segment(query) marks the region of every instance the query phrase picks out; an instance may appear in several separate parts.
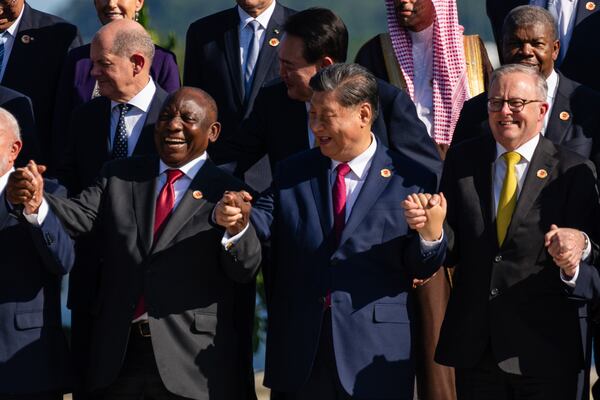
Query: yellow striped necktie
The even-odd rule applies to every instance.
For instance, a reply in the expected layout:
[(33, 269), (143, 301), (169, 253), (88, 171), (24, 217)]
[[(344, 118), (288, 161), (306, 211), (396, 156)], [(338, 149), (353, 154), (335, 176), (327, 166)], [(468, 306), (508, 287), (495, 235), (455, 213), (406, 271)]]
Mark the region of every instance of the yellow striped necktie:
[(498, 242), (500, 246), (503, 244), (517, 201), (517, 178), (515, 170), (515, 166), (521, 160), (521, 155), (515, 151), (511, 151), (503, 154), (502, 156), (506, 162), (506, 171), (502, 188), (498, 204), (496, 222)]

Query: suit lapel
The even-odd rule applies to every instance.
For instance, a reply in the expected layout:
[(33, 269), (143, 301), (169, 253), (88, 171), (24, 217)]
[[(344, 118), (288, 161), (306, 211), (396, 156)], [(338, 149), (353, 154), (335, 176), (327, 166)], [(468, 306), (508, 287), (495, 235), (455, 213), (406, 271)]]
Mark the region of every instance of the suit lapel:
[(134, 210), (136, 218), (138, 230), (138, 239), (141, 245), (144, 254), (149, 254), (153, 240), (153, 231), (155, 210), (156, 186), (157, 176), (159, 169), (158, 157), (151, 157), (146, 168), (141, 169), (142, 177), (138, 180), (132, 182), (132, 195)]
[(168, 94), (157, 85), (156, 92), (154, 95), (147, 114), (142, 131), (132, 154), (133, 155), (154, 154), (156, 151), (154, 141), (154, 128), (164, 101)]
[[(110, 159), (109, 147), (110, 143), (110, 131), (111, 113), (110, 100), (105, 97), (98, 98), (97, 117), (95, 120), (98, 124), (92, 124), (94, 131), (90, 134), (83, 136), (89, 140), (89, 146), (85, 147), (92, 150), (87, 154), (92, 158), (96, 158), (97, 162), (92, 165), (100, 167), (107, 161)], [(101, 169), (97, 169), (98, 172)]]
[(312, 191), (322, 228), (324, 237), (328, 237), (333, 227), (333, 214), (331, 194), (331, 187), (329, 181), (331, 171), (330, 166), (330, 159), (324, 156), (320, 155), (317, 163), (315, 163), (316, 172), (311, 179), (310, 183)]
[(544, 136), (554, 143), (561, 143), (566, 136), (572, 124), (572, 112), (570, 106), (570, 92), (567, 87), (570, 83), (559, 73), (559, 79), (558, 86), (552, 109), (551, 115), (549, 117), (547, 128)]
[[(555, 156), (556, 151), (551, 142), (541, 137), (538, 145), (534, 153), (527, 172), (519, 198), (509, 226), (504, 244), (510, 240), (521, 221), (524, 221), (532, 206), (547, 182), (551, 180), (552, 174), (555, 167), (558, 162)], [(538, 177), (538, 171), (545, 170), (547, 175), (542, 178)]]
[(225, 32), (224, 38), (226, 63), (228, 64), (231, 77), (239, 104), (243, 104), (244, 97), (242, 79), (241, 68), (240, 51), (239, 36), (238, 32), (239, 28), (239, 15), (238, 16), (237, 6), (230, 10), (230, 27)]
[[(381, 194), (393, 178), (387, 177), (383, 177), (380, 171), (385, 168), (389, 169), (393, 175), (395, 171), (392, 161), (386, 153), (386, 150), (379, 141), (370, 167), (366, 177), (365, 182), (359, 193), (350, 215), (343, 230), (340, 242), (340, 248), (344, 243), (353, 233), (365, 217), (370, 211), (373, 205), (379, 198)], [(398, 199), (399, 202), (404, 199)]]
[[(156, 253), (164, 250), (187, 223), (190, 219), (202, 209), (212, 204), (205, 199), (210, 198), (218, 198), (220, 194), (214, 193), (214, 188), (219, 188), (218, 175), (217, 167), (208, 159), (198, 172), (190, 184), (188, 188), (182, 195), (182, 197), (177, 207), (166, 221), (162, 232), (152, 247), (152, 253)], [(192, 194), (196, 191), (203, 192), (203, 197), (197, 200)], [(209, 221), (207, 216), (207, 225)]]
[(255, 97), (263, 82), (268, 72), (275, 60), (277, 55), (278, 45), (282, 35), (282, 26), (285, 21), (284, 8), (278, 3), (276, 3), (275, 9), (270, 19), (264, 35), (264, 39), (257, 62), (252, 85), (250, 96), (246, 96), (250, 101)]
[(488, 137), (488, 140), (485, 145), (485, 149), (477, 156), (482, 159), (472, 165), (485, 166), (484, 168), (476, 168), (473, 173), (474, 179), (474, 186), (477, 191), (485, 223), (494, 227), (493, 231), (495, 231), (495, 212), (493, 196), (494, 190), (493, 184), (494, 164), (496, 157), (496, 148), (494, 140), (488, 126), (486, 129)]
[[(596, 0), (592, 1), (586, 0), (582, 0), (578, 2), (576, 11), (575, 22), (574, 26), (575, 26), (582, 22), (586, 18), (599, 10), (600, 5), (600, 1)], [(592, 2), (593, 7), (587, 5)], [(591, 10), (588, 10), (588, 7), (592, 8)]]
[[(30, 41), (24, 44), (23, 36), (30, 30), (36, 28), (33, 24), (31, 7), (26, 3), (25, 3), (22, 17), (18, 28), (10, 55), (2, 80), (2, 84), (10, 87), (15, 82), (22, 81), (22, 76), (18, 62), (18, 60), (25, 60), (28, 59), (22, 56), (31, 48)], [(31, 40), (35, 40), (35, 35), (29, 39)]]

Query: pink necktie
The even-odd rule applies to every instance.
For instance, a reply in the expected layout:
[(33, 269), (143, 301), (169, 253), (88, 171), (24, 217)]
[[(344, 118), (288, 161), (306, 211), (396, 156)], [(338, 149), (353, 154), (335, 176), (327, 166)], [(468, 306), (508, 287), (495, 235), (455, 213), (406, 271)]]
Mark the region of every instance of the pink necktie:
[[(159, 233), (167, 218), (170, 214), (174, 206), (175, 200), (174, 182), (176, 181), (184, 175), (184, 173), (178, 169), (170, 169), (166, 171), (167, 175), (167, 179), (159, 194), (156, 202), (154, 231), (154, 242), (156, 242), (159, 236)], [(145, 313), (145, 304), (144, 297), (142, 294), (137, 304), (134, 314), (134, 319), (136, 319)]]

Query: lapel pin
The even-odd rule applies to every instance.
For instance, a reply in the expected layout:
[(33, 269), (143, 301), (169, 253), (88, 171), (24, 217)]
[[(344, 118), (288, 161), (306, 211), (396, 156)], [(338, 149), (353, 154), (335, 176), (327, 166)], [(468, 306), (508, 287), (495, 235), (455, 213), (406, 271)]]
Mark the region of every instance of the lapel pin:
[(588, 11), (592, 11), (596, 8), (596, 4), (594, 2), (590, 1), (588, 2), (587, 2), (585, 6)]
[(28, 44), (35, 39), (31, 36), (26, 34), (21, 37), (22, 44)]
[(192, 195), (194, 199), (198, 200), (203, 198), (203, 193), (201, 191), (197, 190), (196, 190), (194, 191), (193, 191)]
[(548, 172), (544, 169), (539, 169), (536, 174), (538, 178), (543, 179), (544, 179), (548, 176)]
[(271, 38), (269, 41), (269, 45), (273, 47), (275, 47), (279, 45), (280, 41), (276, 38)]
[(280, 32), (281, 31), (277, 28), (276, 28), (273, 30), (274, 34), (277, 34), (277, 36)]
[(389, 169), (385, 168), (381, 170), (380, 173), (382, 177), (387, 178), (391, 177), (391, 171)]
[(559, 114), (559, 118), (563, 121), (566, 121), (570, 119), (570, 115), (567, 111), (563, 111)]

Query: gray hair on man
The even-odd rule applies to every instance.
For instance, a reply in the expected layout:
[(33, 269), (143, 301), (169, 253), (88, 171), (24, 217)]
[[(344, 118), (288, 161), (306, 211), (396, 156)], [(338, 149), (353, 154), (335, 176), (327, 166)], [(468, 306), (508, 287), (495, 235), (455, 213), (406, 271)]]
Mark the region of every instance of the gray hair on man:
[(336, 97), (339, 103), (345, 107), (352, 107), (367, 102), (371, 105), (372, 113), (371, 123), (377, 118), (378, 112), (378, 86), (377, 81), (373, 74), (363, 67), (357, 64), (351, 63), (337, 63), (321, 69), (310, 81), (310, 86), (314, 92), (335, 91)]
[(155, 53), (155, 47), (150, 36), (146, 30), (140, 25), (142, 29), (120, 30), (115, 36), (112, 46), (111, 52), (116, 55), (123, 57), (129, 57), (136, 52), (140, 52), (147, 59), (149, 64), (151, 64)]
[(505, 64), (494, 70), (491, 76), (488, 91), (492, 86), (495, 80), (504, 76), (515, 73), (521, 73), (535, 78), (536, 88), (538, 99), (546, 101), (548, 88), (546, 80), (537, 68), (520, 64)]
[(13, 141), (21, 141), (20, 127), (15, 117), (7, 110), (1, 107), (0, 108), (0, 132), (5, 133), (11, 133), (14, 137)]
[(542, 25), (550, 29), (551, 40), (554, 41), (558, 39), (558, 35), (556, 22), (552, 14), (544, 8), (538, 6), (525, 5), (519, 6), (511, 10), (504, 20), (502, 30), (503, 36), (517, 29), (537, 25)]

